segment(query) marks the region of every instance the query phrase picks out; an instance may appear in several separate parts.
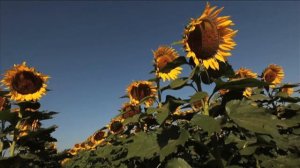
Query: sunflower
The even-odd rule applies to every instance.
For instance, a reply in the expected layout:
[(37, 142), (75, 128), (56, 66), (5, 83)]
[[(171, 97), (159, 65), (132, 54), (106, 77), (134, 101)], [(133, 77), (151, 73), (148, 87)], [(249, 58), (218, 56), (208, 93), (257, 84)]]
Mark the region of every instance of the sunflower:
[(173, 113), (174, 116), (186, 116), (186, 115), (195, 113), (196, 112), (192, 109), (184, 110), (180, 109), (183, 107), (180, 106), (178, 107), (177, 107), (175, 111)]
[(252, 94), (252, 88), (248, 87), (244, 89), (246, 90), (243, 91), (243, 96), (248, 97), (250, 97)]
[(218, 61), (224, 62), (228, 59), (226, 58), (231, 55), (230, 51), (233, 50), (236, 44), (233, 40), (233, 36), (238, 32), (229, 27), (234, 25), (229, 16), (224, 16), (220, 17), (218, 16), (223, 9), (222, 8), (215, 10), (217, 6), (211, 7), (208, 2), (204, 11), (200, 17), (196, 19), (192, 19), (190, 23), (186, 26), (183, 37), (183, 44), (188, 57), (193, 59), (196, 65), (202, 64), (206, 69), (211, 68), (215, 70), (219, 70), (219, 65)]
[(182, 70), (182, 68), (181, 67), (177, 67), (166, 72), (163, 72), (162, 69), (165, 68), (167, 64), (173, 62), (175, 59), (179, 57), (179, 55), (173, 48), (166, 46), (161, 46), (155, 51), (153, 51), (154, 58), (156, 67), (156, 75), (161, 78), (162, 78), (163, 81), (168, 80), (173, 80), (177, 79)]
[(241, 68), (239, 69), (235, 72), (235, 73), (237, 77), (241, 79), (242, 78), (257, 78), (257, 74), (253, 72), (249, 69), (245, 68)]
[(124, 126), (123, 123), (124, 119), (120, 118), (116, 118), (112, 120), (108, 127), (111, 133), (116, 134), (120, 133), (124, 130)]
[(137, 106), (130, 103), (124, 103), (122, 107), (122, 118), (124, 119), (134, 116), (135, 114), (139, 114), (141, 111), (140, 106)]
[(148, 107), (152, 105), (155, 99), (157, 90), (155, 86), (154, 87), (153, 82), (145, 81), (136, 81), (132, 83), (127, 87), (127, 93), (130, 99), (130, 103), (137, 105), (139, 104), (141, 100), (147, 97), (150, 97), (144, 102), (146, 106), (147, 107)]
[(72, 155), (73, 155), (73, 156), (77, 154), (78, 150), (72, 149), (67, 152)]
[(107, 133), (104, 131), (100, 131), (102, 130), (98, 131), (91, 136), (90, 141), (91, 142), (95, 145), (101, 144), (105, 139), (107, 137)]
[[(236, 78), (238, 79), (253, 78), (257, 78), (257, 73), (255, 73), (251, 70), (246, 68), (241, 68), (236, 71), (235, 72)], [(252, 88), (248, 87), (243, 91), (243, 96), (248, 97), (250, 97), (252, 94)]]
[(294, 89), (290, 87), (283, 87), (281, 90), (281, 92), (283, 92), (287, 94), (289, 96), (290, 96), (294, 93)]
[[(61, 166), (63, 166), (64, 167), (67, 163), (68, 162), (71, 160), (70, 158), (66, 158), (61, 161)], [(70, 152), (69, 151), (69, 153), (70, 153)]]
[(269, 87), (275, 87), (275, 85), (280, 84), (282, 81), (284, 77), (284, 72), (282, 67), (274, 64), (272, 64), (268, 66), (263, 72), (262, 77), (265, 82), (271, 83), (271, 86)]
[(21, 101), (32, 101), (30, 100), (36, 101), (40, 99), (46, 92), (47, 82), (49, 78), (49, 76), (43, 74), (38, 72), (32, 67), (28, 67), (24, 61), (22, 64), (18, 65), (14, 65), (14, 67), (6, 72), (2, 81), (0, 81), (10, 89), (9, 97), (10, 95), (12, 100)]

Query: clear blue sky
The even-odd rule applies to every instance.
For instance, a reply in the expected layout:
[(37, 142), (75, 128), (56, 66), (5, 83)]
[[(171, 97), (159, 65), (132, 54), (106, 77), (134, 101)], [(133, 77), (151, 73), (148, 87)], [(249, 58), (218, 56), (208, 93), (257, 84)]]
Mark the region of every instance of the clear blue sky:
[[(59, 140), (59, 149), (70, 148), (75, 142), (80, 142), (110, 121), (112, 117), (118, 113), (118, 109), (126, 99), (118, 99), (125, 94), (125, 89), (131, 81), (151, 78), (148, 72), (151, 71), (152, 51), (162, 44), (170, 44), (181, 39), (184, 27), (192, 17), (198, 17), (204, 9), (205, 2), (188, 1), (160, 2), (107, 2), (94, 1), (82, 2), (71, 1), (59, 2), (40, 2), (36, 1), (28, 2), (10, 2), (0, 1), (0, 73), (2, 74), (14, 64), (26, 61), (30, 66), (34, 66), (40, 71), (51, 76), (49, 87), (52, 91), (41, 99), (42, 109), (52, 110), (60, 112), (55, 119), (47, 121), (46, 125), (57, 124), (60, 128), (52, 135)], [(286, 74), (285, 82), (300, 82), (300, 1), (269, 1), (265, 2), (255, 1), (220, 1), (211, 4), (226, 7), (221, 15), (231, 15), (235, 24), (234, 28), (239, 30), (235, 39), (238, 45), (229, 60), (235, 69), (242, 67), (252, 68), (256, 72), (260, 74), (268, 64), (273, 63), (283, 66)], [(190, 94), (189, 90), (185, 90), (180, 93), (185, 96)], [(182, 56), (184, 53), (180, 46), (176, 46)]]

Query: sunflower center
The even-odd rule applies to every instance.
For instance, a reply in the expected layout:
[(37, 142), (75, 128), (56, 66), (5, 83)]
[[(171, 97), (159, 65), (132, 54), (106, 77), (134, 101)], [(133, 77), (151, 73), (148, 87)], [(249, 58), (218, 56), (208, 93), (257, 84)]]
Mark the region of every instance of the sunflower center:
[(16, 74), (12, 81), (12, 88), (16, 91), (21, 94), (31, 94), (36, 92), (41, 88), (43, 84), (43, 80), (39, 77), (34, 74), (34, 73), (27, 71), (23, 71)]
[(277, 74), (276, 76), (276, 72), (270, 71), (266, 73), (264, 77), (265, 81), (269, 82), (273, 82), (276, 78)]
[(110, 129), (110, 130), (114, 132), (118, 132), (122, 129), (123, 125), (120, 121), (115, 121), (111, 124)]
[(151, 92), (151, 91), (150, 87), (146, 84), (140, 84), (136, 87), (133, 87), (131, 91), (131, 94), (133, 98), (137, 100), (141, 100), (146, 97), (149, 96), (150, 96)]
[(219, 35), (218, 30), (216, 26), (212, 21), (208, 19), (204, 19), (200, 24), (195, 25), (195, 30), (189, 33), (187, 42), (190, 48), (195, 54), (197, 58), (202, 59), (207, 59), (212, 58), (216, 54), (219, 47)]
[(104, 138), (105, 133), (101, 131), (99, 132), (94, 135), (94, 139), (98, 141)]
[(157, 66), (159, 69), (163, 69), (169, 62), (172, 62), (172, 58), (170, 56), (166, 55), (162, 56), (157, 59)]

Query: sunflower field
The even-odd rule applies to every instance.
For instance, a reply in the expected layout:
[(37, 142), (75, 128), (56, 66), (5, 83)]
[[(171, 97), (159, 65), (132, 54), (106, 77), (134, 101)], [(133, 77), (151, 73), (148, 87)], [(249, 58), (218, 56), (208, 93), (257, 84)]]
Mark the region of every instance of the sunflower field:
[[(50, 135), (58, 127), (54, 126), (42, 128), (42, 120), (51, 119), (56, 112), (40, 110), (39, 99), (47, 93), (47, 82), (49, 77), (39, 72), (35, 68), (27, 66), (25, 62), (6, 71), (1, 81), (3, 88), (0, 94), (0, 167), (64, 167), (68, 168), (95, 167), (109, 168), (114, 167), (142, 168), (153, 167), (159, 168), (220, 167), (300, 167), (300, 83), (283, 83), (284, 75), (284, 69), (279, 65), (274, 64), (266, 65), (266, 68), (257, 73), (247, 68), (240, 68), (235, 71), (228, 61), (232, 51), (236, 45), (234, 38), (238, 31), (233, 29), (234, 24), (230, 17), (221, 15), (222, 9), (207, 3), (202, 15), (195, 19), (191, 19), (183, 31), (183, 39), (173, 44), (182, 46), (186, 53), (182, 57), (173, 47), (166, 45), (160, 45), (153, 53), (153, 79), (134, 81), (127, 86), (125, 95), (120, 97), (127, 100), (120, 108), (120, 113), (107, 124), (81, 142), (62, 152), (58, 152), (56, 148), (56, 139)], [(187, 99), (165, 94), (171, 90), (180, 90), (187, 87), (191, 88), (195, 91)], [(178, 77), (183, 71), (183, 65), (190, 67), (188, 76)], [(206, 84), (214, 86), (213, 91), (209, 93), (203, 89)]]

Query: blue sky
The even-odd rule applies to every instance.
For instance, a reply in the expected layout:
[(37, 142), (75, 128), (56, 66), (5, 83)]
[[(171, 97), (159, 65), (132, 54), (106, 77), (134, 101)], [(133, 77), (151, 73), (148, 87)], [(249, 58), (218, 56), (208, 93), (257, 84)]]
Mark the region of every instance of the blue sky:
[[(82, 141), (96, 130), (109, 122), (111, 118), (117, 114), (121, 105), (127, 99), (119, 99), (125, 92), (126, 87), (134, 80), (140, 80), (152, 78), (149, 73), (152, 67), (152, 50), (157, 49), (159, 45), (172, 43), (181, 39), (184, 27), (190, 19), (200, 16), (204, 8), (206, 2), (189, 1), (185, 2), (176, 1), (170, 2), (143, 2), (133, 1), (129, 2), (89, 1), (85, 2), (81, 1), (47, 2), (32, 1), (24, 2), (18, 1), (14, 2), (0, 1), (0, 73), (2, 74), (13, 65), (26, 61), (28, 65), (36, 67), (40, 71), (51, 76), (49, 87), (52, 91), (41, 99), (42, 109), (61, 112), (53, 120), (49, 120), (44, 124), (49, 125), (55, 124), (59, 126), (53, 136), (57, 138), (59, 149), (70, 148), (74, 143)], [(284, 82), (300, 82), (300, 1), (223, 1), (210, 3), (225, 8), (221, 15), (231, 15), (235, 24), (234, 29), (240, 30), (235, 38), (238, 45), (229, 60), (235, 69), (242, 67), (250, 68), (260, 74), (268, 64), (273, 63), (283, 66), (286, 74)], [(175, 93), (184, 97), (191, 94), (190, 89)], [(174, 46), (183, 55), (185, 54), (180, 46)], [(209, 91), (212, 87), (205, 87)]]

